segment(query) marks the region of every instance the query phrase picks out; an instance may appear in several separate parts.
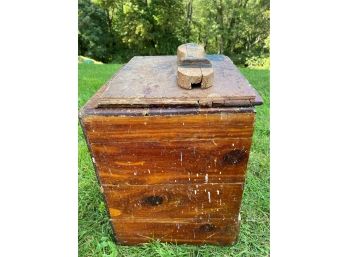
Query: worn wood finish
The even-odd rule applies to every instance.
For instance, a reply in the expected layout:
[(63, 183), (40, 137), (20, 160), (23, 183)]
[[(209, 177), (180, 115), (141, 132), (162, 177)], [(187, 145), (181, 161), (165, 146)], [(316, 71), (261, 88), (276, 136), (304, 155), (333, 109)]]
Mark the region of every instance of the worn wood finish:
[(238, 220), (232, 219), (219, 219), (201, 220), (200, 222), (188, 220), (158, 220), (152, 219), (148, 220), (128, 219), (122, 220), (112, 219), (111, 221), (114, 229), (117, 233), (116, 238), (120, 243), (130, 245), (136, 245), (142, 243), (146, 243), (155, 239), (167, 242), (193, 244), (200, 244), (204, 243), (222, 245), (227, 245), (236, 241), (239, 231), (239, 224)]
[(211, 63), (210, 62), (206, 57), (205, 51), (203, 46), (197, 44), (191, 43), (186, 43), (188, 44), (183, 44), (178, 47), (177, 50), (177, 60), (178, 66), (189, 67), (203, 67), (201, 66), (211, 67)]
[(177, 72), (177, 82), (180, 87), (186, 89), (191, 89), (195, 86), (204, 89), (211, 87), (213, 85), (214, 77), (214, 73), (212, 68), (198, 68), (182, 67), (178, 67)]
[(166, 141), (134, 142), (123, 142), (111, 144), (92, 143), (91, 148), (99, 173), (102, 184), (118, 184), (122, 183), (133, 184), (183, 183), (204, 182), (207, 180), (212, 183), (230, 182), (243, 182), (251, 143), (251, 138), (243, 138), (239, 139), (231, 138), (225, 139), (201, 140)]
[(207, 139), (211, 140), (221, 138), (250, 138), (253, 132), (254, 112), (248, 113), (224, 113), (207, 115), (205, 114), (191, 115), (159, 116), (118, 117), (108, 116), (88, 116), (83, 119), (84, 126), (88, 134), (88, 140), (92, 143), (132, 142), (130, 140), (140, 141), (144, 142), (149, 141), (155, 142), (159, 140), (196, 140)]
[[(241, 107), (235, 107), (233, 108), (215, 105), (214, 107), (206, 108), (199, 108), (198, 104), (195, 106), (187, 106), (183, 105), (179, 106), (172, 106), (164, 108), (132, 108), (119, 106), (118, 108), (113, 108), (113, 105), (105, 105), (101, 108), (98, 101), (102, 95), (108, 88), (106, 84), (99, 89), (96, 93), (86, 104), (80, 111), (79, 114), (80, 118), (85, 117), (92, 116), (119, 116), (117, 117), (130, 116), (134, 117), (137, 116), (162, 116), (164, 117), (168, 115), (172, 116), (177, 115), (181, 115), (212, 114), (239, 113), (249, 113), (254, 112), (254, 107), (250, 106), (243, 106), (243, 102)], [(258, 95), (256, 101), (261, 102), (261, 98)], [(235, 100), (234, 102), (236, 105), (237, 103)]]
[(227, 183), (220, 184), (204, 183), (202, 184), (189, 184), (144, 185), (130, 186), (125, 185), (115, 186), (104, 186), (103, 191), (105, 195), (111, 218), (133, 218), (142, 219), (140, 218), (151, 219), (156, 218), (156, 220), (175, 218), (178, 219), (189, 219), (193, 217), (198, 220), (202, 219), (217, 218), (238, 218), (241, 197), (243, 190), (243, 183), (235, 183), (231, 184)]
[[(206, 243), (223, 245), (235, 242), (239, 231), (239, 213), (252, 138), (255, 115), (254, 105), (261, 104), (262, 100), (227, 57), (219, 55), (207, 56), (214, 70), (214, 86), (206, 89), (197, 89), (187, 90), (179, 88), (176, 83), (177, 62), (175, 56), (135, 57), (90, 99), (80, 112), (80, 120), (87, 142), (117, 241), (129, 245), (143, 243), (156, 239), (168, 242), (198, 244)], [(186, 58), (187, 63), (191, 65), (198, 59)], [(210, 68), (205, 67), (200, 69), (208, 74)], [(204, 57), (199, 60), (204, 62)]]
[[(156, 238), (169, 242), (226, 244), (234, 242), (239, 230), (238, 218), (251, 142), (255, 113), (251, 112), (232, 112), (201, 114), (137, 116), (87, 115), (81, 119), (93, 158), (101, 186), (114, 227), (118, 242), (125, 244), (136, 244)], [(214, 231), (200, 231), (210, 223)], [(177, 225), (183, 229), (176, 231)]]
[(178, 65), (177, 70), (177, 83), (181, 88), (188, 89), (192, 89), (194, 85), (203, 89), (208, 88), (212, 86), (214, 81), (214, 71), (211, 63), (206, 57), (205, 52), (203, 46), (191, 43), (187, 43), (179, 46), (177, 50), (177, 61)]
[(191, 90), (184, 89), (177, 86), (177, 63), (176, 56), (158, 56), (134, 57), (108, 82), (105, 90), (97, 100), (97, 107), (169, 107), (182, 106), (194, 107), (237, 106), (253, 106), (257, 104), (261, 104), (261, 99), (258, 94), (250, 85), (237, 68), (227, 56), (219, 55), (207, 55), (207, 59), (211, 62), (214, 73), (213, 86), (203, 90), (198, 88)]
[(236, 174), (232, 173), (234, 172), (228, 173), (222, 171), (210, 172), (178, 172), (175, 176), (175, 173), (167, 171), (167, 170), (152, 172), (148, 170), (132, 171), (128, 171), (118, 170), (114, 168), (109, 168), (103, 164), (99, 165), (98, 163), (97, 167), (99, 171), (99, 177), (102, 184), (107, 185), (119, 185), (125, 183), (129, 185), (139, 185), (146, 184), (150, 185), (155, 184), (162, 184), (167, 183), (172, 184), (179, 183), (183, 184), (200, 183), (205, 183), (207, 176), (210, 182), (215, 183), (219, 183), (223, 182), (230, 183), (241, 183), (245, 181), (245, 167), (239, 167), (233, 170), (231, 170), (236, 172)]
[(202, 89), (205, 89), (210, 87), (213, 86), (214, 80), (214, 72), (213, 68), (202, 67), (201, 70), (202, 75), (201, 86)]

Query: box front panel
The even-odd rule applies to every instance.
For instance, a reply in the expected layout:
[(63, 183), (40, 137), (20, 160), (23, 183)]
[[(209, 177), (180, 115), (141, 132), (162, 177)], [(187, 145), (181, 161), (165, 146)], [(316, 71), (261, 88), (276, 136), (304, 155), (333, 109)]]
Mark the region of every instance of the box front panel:
[(211, 140), (215, 139), (238, 138), (250, 138), (253, 132), (254, 112), (246, 113), (230, 113), (208, 114), (186, 115), (150, 116), (88, 116), (83, 119), (84, 126), (90, 143), (106, 143), (133, 142), (153, 142), (167, 140), (186, 140), (190, 141), (206, 139)]
[(154, 217), (157, 219), (189, 219), (206, 220), (212, 218), (230, 218), (237, 219), (240, 206), (240, 201), (243, 190), (243, 184), (237, 183), (230, 184), (225, 183), (214, 184), (210, 183), (202, 184), (181, 184), (149, 185), (143, 185), (129, 186), (125, 185), (115, 186), (104, 186), (104, 191), (111, 218), (120, 218), (124, 219), (128, 218), (153, 219)]
[(112, 225), (115, 231), (118, 242), (129, 245), (134, 245), (142, 243), (146, 243), (154, 239), (158, 239), (165, 242), (196, 244), (208, 243), (211, 244), (225, 245), (230, 244), (236, 241), (239, 231), (239, 221), (232, 219), (222, 219), (218, 218), (200, 222), (188, 220), (155, 220), (129, 219), (121, 220), (111, 219)]
[(196, 139), (191, 141), (185, 140), (169, 140), (138, 142), (100, 143), (91, 144), (91, 146), (102, 184), (111, 185), (116, 185), (126, 183), (131, 185), (148, 184), (179, 183), (185, 184), (200, 183), (243, 182), (248, 159), (251, 142), (251, 138), (223, 138), (209, 140), (205, 139), (200, 140)]
[[(90, 116), (83, 118), (82, 122), (104, 194), (117, 238), (120, 242), (132, 244), (149, 241), (152, 236), (165, 241), (189, 243), (191, 237), (202, 225), (207, 224), (213, 219), (216, 224), (211, 226), (218, 228), (218, 232), (201, 236), (191, 240), (192, 243), (214, 243), (221, 244), (235, 241), (239, 228), (238, 216), (242, 196), (243, 186), (253, 132), (254, 112), (230, 113), (164, 116), (123, 116)], [(185, 224), (186, 237), (179, 233), (169, 232), (175, 230), (175, 224)], [(165, 224), (164, 229), (159, 229), (159, 224)], [(141, 240), (137, 233), (145, 235)]]

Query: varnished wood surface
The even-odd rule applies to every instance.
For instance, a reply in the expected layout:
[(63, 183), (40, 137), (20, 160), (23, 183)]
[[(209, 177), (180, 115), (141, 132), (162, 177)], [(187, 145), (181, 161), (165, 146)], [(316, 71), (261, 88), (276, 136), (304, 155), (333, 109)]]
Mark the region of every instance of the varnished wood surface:
[(129, 186), (125, 185), (115, 186), (104, 186), (103, 189), (111, 217), (112, 218), (143, 218), (160, 220), (173, 218), (182, 219), (186, 219), (193, 218), (198, 219), (219, 218), (223, 219), (228, 218), (237, 218), (238, 216), (243, 188), (243, 184), (230, 184), (226, 183), (220, 184), (205, 183), (203, 184), (193, 184), (189, 185), (185, 184), (149, 185), (145, 185)]
[(209, 182), (213, 183), (230, 182), (243, 182), (247, 165), (251, 143), (251, 138), (243, 138), (239, 139), (227, 138), (226, 139), (179, 141), (135, 142), (125, 142), (104, 144), (98, 143), (90, 145), (99, 173), (102, 184), (151, 184)]
[(209, 244), (226, 245), (234, 243), (237, 238), (239, 230), (239, 222), (234, 219), (222, 219), (211, 219), (208, 221), (195, 222), (189, 221), (165, 220), (160, 220), (158, 221), (154, 219), (148, 220), (139, 220), (133, 219), (119, 220), (115, 219), (111, 220), (114, 229), (117, 233), (116, 237), (119, 243), (130, 245), (136, 245), (142, 243), (146, 243), (156, 239), (166, 242), (193, 244), (201, 244), (205, 243)]
[(130, 117), (96, 116), (88, 116), (83, 119), (84, 126), (87, 132), (90, 143), (107, 143), (127, 141), (127, 142), (138, 141), (181, 140), (213, 139), (222, 138), (251, 138), (253, 131), (254, 113), (222, 113), (220, 114), (177, 115), (175, 116), (144, 116)]
[(201, 114), (188, 114), (143, 116), (87, 115), (82, 116), (81, 120), (105, 200), (118, 242), (124, 244), (137, 244), (149, 241), (153, 238), (168, 242), (199, 244), (203, 243), (216, 244), (228, 244), (235, 242), (239, 228), (238, 216), (243, 192), (243, 185), (250, 149), (255, 113), (251, 112), (236, 112)]

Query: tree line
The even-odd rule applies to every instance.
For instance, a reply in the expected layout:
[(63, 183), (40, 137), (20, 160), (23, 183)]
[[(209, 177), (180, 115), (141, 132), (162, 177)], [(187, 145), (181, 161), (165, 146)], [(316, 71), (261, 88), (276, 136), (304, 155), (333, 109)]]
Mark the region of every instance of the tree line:
[(171, 55), (176, 54), (177, 45), (188, 42), (195, 42), (204, 45), (207, 53), (222, 54), (228, 55), (237, 64), (247, 66), (254, 62), (262, 62), (269, 59), (269, 35), (270, 9), (269, 0), (79, 0), (78, 12), (79, 26), (78, 39), (79, 55), (87, 56), (103, 62), (125, 62), (135, 55)]

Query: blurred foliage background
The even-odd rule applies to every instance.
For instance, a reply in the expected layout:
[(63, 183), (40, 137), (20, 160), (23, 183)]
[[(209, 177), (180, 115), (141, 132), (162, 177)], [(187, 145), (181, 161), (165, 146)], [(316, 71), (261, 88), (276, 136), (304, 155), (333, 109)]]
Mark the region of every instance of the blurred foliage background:
[(86, 56), (105, 63), (123, 63), (136, 55), (174, 55), (178, 46), (183, 43), (192, 42), (202, 44), (205, 48), (207, 53), (216, 54), (224, 54), (230, 57), (237, 65), (256, 68), (258, 67), (269, 68), (270, 39), (269, 35), (270, 27), (270, 5), (269, 0), (143, 0), (79, 0), (79, 28), (78, 37), (79, 55)]

